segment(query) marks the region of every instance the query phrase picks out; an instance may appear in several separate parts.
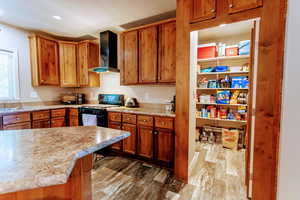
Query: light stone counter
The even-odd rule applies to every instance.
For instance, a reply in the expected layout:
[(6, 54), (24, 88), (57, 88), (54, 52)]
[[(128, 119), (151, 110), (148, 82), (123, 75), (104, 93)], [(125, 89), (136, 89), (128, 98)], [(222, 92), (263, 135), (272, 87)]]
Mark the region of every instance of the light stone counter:
[(89, 127), (71, 127), (44, 129), (23, 130), (9, 131), (0, 131), (0, 194), (49, 186), (62, 184), (66, 183), (74, 167), (76, 160), (128, 137), (131, 133), (123, 131), (105, 128), (91, 126)]

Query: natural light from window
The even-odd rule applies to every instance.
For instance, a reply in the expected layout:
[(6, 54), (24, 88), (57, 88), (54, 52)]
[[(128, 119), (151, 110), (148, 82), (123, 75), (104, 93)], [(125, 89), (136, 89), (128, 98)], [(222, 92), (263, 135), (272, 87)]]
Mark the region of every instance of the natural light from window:
[(0, 100), (12, 100), (17, 98), (18, 94), (17, 88), (18, 74), (16, 58), (16, 53), (12, 51), (8, 51), (6, 50), (0, 49)]

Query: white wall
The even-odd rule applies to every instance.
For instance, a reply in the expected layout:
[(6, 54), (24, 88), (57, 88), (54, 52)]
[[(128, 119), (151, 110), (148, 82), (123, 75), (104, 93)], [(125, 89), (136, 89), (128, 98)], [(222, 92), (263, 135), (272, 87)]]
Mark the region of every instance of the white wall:
[(300, 0), (288, 0), (288, 21), (287, 25), (285, 61), (284, 83), (282, 116), (280, 148), (279, 174), (278, 191), (278, 200), (296, 200), (300, 199), (300, 127), (299, 129), (300, 121), (300, 115), (299, 117), (300, 109), (299, 105), (300, 99), (300, 87), (299, 83), (300, 69), (300, 62), (299, 58), (300, 46), (300, 11), (299, 13), (300, 4)]
[(41, 101), (39, 100), (45, 101), (58, 100), (61, 93), (62, 93), (68, 90), (56, 87), (45, 87), (33, 88), (31, 85), (31, 76), (29, 46), (28, 36), (30, 33), (18, 29), (4, 24), (0, 24), (0, 48), (12, 50), (17, 50), (19, 59), (19, 65), (20, 97), (20, 101)]
[(152, 85), (153, 86), (148, 85), (136, 86), (120, 86), (120, 73), (103, 73), (99, 76), (101, 76), (101, 84), (100, 88), (93, 88), (77, 89), (78, 92), (82, 92), (87, 94), (88, 99), (92, 100), (96, 100), (99, 93), (125, 94), (125, 98), (129, 97), (133, 97), (137, 98), (139, 102), (144, 103), (159, 103), (161, 104), (166, 103), (172, 100), (173, 95), (175, 95), (175, 85), (162, 85), (158, 86)]

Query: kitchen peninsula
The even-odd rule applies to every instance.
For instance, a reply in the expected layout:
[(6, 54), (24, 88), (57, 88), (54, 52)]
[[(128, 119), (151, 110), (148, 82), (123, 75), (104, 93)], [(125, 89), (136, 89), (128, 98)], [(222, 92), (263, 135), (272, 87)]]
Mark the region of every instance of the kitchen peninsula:
[(0, 136), (1, 145), (0, 146), (0, 158), (1, 162), (0, 171), (0, 200), (8, 199), (15, 200), (23, 199), (27, 200), (40, 199), (92, 199), (91, 188), (92, 153), (103, 148), (127, 138), (130, 134), (129, 132), (92, 126), (84, 127), (68, 127), (62, 128), (40, 129), (5, 131), (1, 131)]

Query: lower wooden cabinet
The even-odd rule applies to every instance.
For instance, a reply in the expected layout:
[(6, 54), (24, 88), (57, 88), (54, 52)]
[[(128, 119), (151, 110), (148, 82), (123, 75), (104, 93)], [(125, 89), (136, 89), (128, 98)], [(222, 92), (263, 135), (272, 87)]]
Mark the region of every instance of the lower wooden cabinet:
[(123, 140), (123, 152), (131, 154), (136, 154), (136, 145), (137, 129), (136, 125), (130, 124), (123, 124), (122, 126), (122, 130), (130, 132), (130, 136), (127, 138)]
[(174, 131), (170, 130), (156, 130), (154, 131), (155, 139), (155, 159), (160, 162), (163, 162), (168, 165), (172, 165), (174, 161), (174, 154), (175, 148), (174, 150), (175, 144), (175, 138)]
[(37, 120), (32, 122), (32, 128), (34, 129), (45, 128), (49, 128), (51, 127), (50, 120), (48, 119), (44, 120)]
[(79, 126), (79, 118), (78, 109), (76, 108), (70, 108), (68, 114), (69, 112), (68, 117), (68, 125), (72, 127), (75, 126)]
[(153, 153), (153, 128), (151, 127), (143, 127), (139, 126), (138, 129), (138, 142), (137, 147), (138, 145), (137, 151), (137, 155), (147, 158), (152, 159), (154, 154)]
[[(122, 145), (123, 147), (122, 141), (115, 143), (112, 145), (111, 144), (111, 149), (119, 151), (123, 150), (122, 149)], [(108, 126), (109, 128), (121, 130), (121, 124), (119, 123), (115, 123), (109, 122)]]
[(3, 130), (15, 130), (30, 129), (31, 127), (31, 123), (29, 122), (25, 122), (23, 123), (11, 124), (5, 125), (3, 126)]
[(57, 118), (52, 118), (51, 121), (51, 128), (60, 127), (65, 127), (66, 125), (66, 121), (65, 117), (59, 117)]

